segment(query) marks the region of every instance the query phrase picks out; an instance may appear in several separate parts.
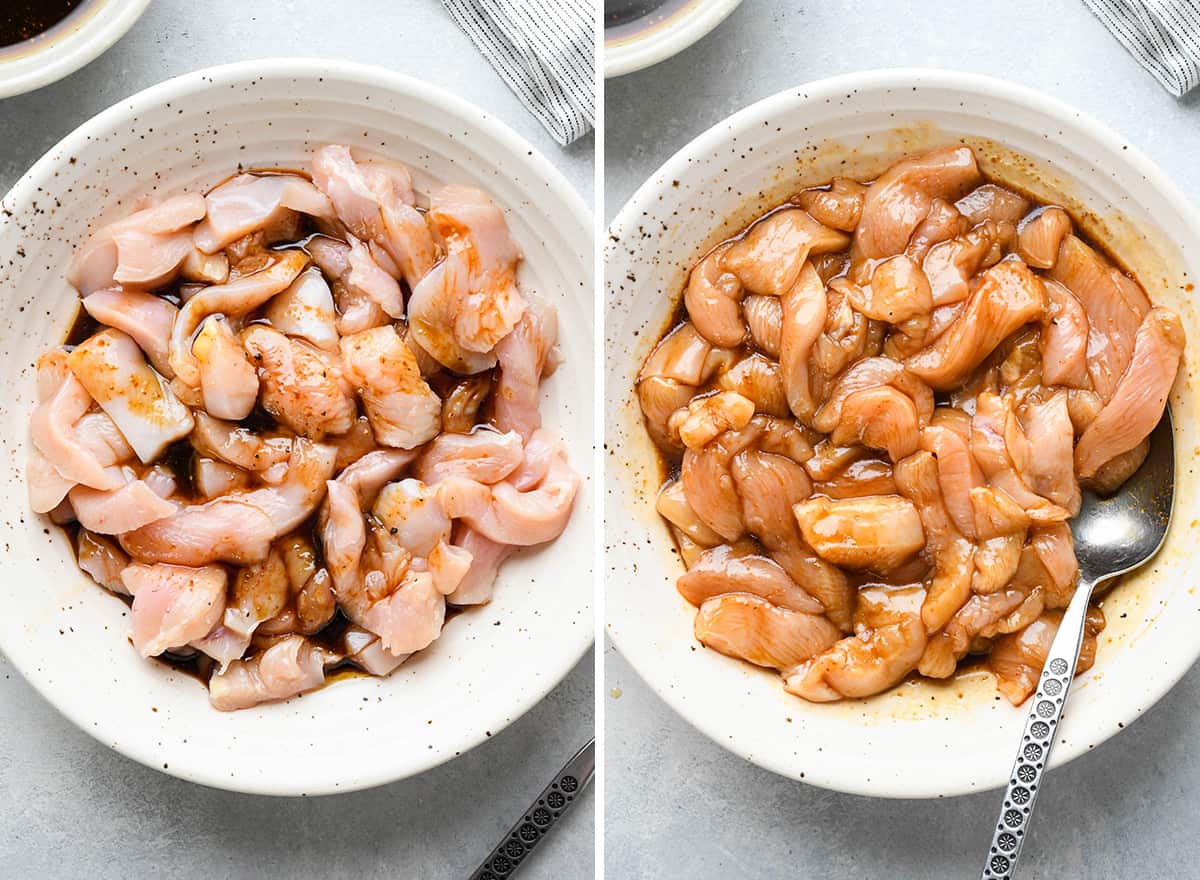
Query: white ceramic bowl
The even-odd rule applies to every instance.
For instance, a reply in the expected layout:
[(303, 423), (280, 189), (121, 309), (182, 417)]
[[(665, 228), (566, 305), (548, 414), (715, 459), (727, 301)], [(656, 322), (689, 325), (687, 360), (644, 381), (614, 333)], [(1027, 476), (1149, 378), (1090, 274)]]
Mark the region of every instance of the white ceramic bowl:
[(719, 24), (740, 4), (742, 0), (687, 0), (682, 5), (660, 20), (648, 21), (644, 27), (635, 22), (621, 30), (617, 37), (606, 32), (604, 50), (604, 77), (616, 77), (651, 66), (673, 56), (704, 37)]
[[(1028, 706), (1016, 710), (995, 694), (992, 677), (984, 673), (943, 683), (908, 683), (873, 699), (814, 705), (784, 692), (777, 675), (699, 647), (692, 634), (694, 611), (672, 587), (682, 568), (652, 504), (661, 477), (632, 390), (635, 373), (672, 313), (686, 270), (714, 243), (797, 190), (843, 173), (869, 180), (903, 153), (965, 140), (973, 144), (987, 171), (1068, 206), (1127, 262), (1154, 300), (1180, 311), (1194, 347), (1200, 335), (1190, 284), (1200, 277), (1200, 219), (1167, 178), (1120, 136), (1056, 101), (1001, 81), (943, 71), (900, 70), (857, 74), (808, 84), (764, 100), (711, 128), (674, 156), (645, 183), (612, 224), (607, 249), (606, 414), (607, 625), (613, 641), (650, 685), (687, 720), (724, 747), (773, 771), (828, 788), (885, 797), (935, 797), (987, 789), (1006, 783)], [(1191, 462), (1200, 441), (1191, 357), (1172, 394), (1178, 461), (1175, 521), (1163, 551), (1151, 565), (1119, 586), (1103, 604), (1108, 622), (1095, 667), (1075, 685), (1052, 763), (1059, 766), (1102, 742), (1150, 708), (1200, 657), (1200, 605), (1192, 556), (1200, 523), (1200, 486)]]
[(48, 31), (23, 43), (0, 50), (0, 98), (20, 94), (52, 83), (74, 72), (99, 56), (125, 34), (144, 12), (151, 0), (89, 0), (84, 5)]
[[(0, 220), (0, 345), (10, 366), (0, 383), (0, 450), (10, 482), (0, 507), (7, 532), (0, 564), (0, 647), (31, 684), (75, 723), (102, 742), (150, 766), (208, 785), (264, 794), (293, 795), (348, 791), (410, 776), (464, 752), (521, 715), (566, 675), (592, 642), (591, 579), (593, 548), (593, 324), (591, 215), (581, 199), (550, 163), (514, 132), (478, 108), (422, 82), (375, 68), (319, 60), (258, 60), (181, 76), (121, 102), (72, 133), (37, 163), (2, 201)], [(71, 254), (95, 225), (122, 215), (140, 196), (205, 189), (242, 166), (305, 167), (311, 149), (331, 141), (360, 146), (410, 164), (419, 190), (437, 180), (480, 186), (502, 207), (526, 258), (519, 273), (522, 286), (557, 305), (565, 363), (546, 385), (541, 412), (567, 436), (571, 462), (585, 477), (570, 525), (557, 542), (506, 562), (492, 603), (454, 617), (435, 644), (385, 679), (350, 678), (286, 703), (226, 714), (210, 708), (203, 685), (158, 663), (141, 661), (127, 641), (127, 608), (78, 572), (64, 534), (28, 511), (22, 475), (29, 413), (34, 405), (33, 363), (39, 352), (62, 341), (75, 313), (77, 296), (62, 277)]]

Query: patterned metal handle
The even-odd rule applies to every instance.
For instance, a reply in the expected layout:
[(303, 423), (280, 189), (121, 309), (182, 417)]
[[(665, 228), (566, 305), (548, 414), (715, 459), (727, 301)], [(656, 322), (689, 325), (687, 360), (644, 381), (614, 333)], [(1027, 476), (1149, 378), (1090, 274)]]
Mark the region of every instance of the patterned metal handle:
[(1014, 876), (1018, 859), (1029, 828), (1034, 807), (1075, 670), (1083, 638), (1084, 625), (1093, 585), (1081, 581), (1064, 615), (1052, 644), (1035, 693), (1032, 698), (1021, 744), (1005, 794), (1002, 808), (982, 875), (982, 880), (1008, 880)]
[(588, 742), (559, 772), (475, 872), (470, 875), (470, 880), (499, 880), (512, 877), (532, 850), (566, 812), (593, 777), (595, 769), (595, 739)]

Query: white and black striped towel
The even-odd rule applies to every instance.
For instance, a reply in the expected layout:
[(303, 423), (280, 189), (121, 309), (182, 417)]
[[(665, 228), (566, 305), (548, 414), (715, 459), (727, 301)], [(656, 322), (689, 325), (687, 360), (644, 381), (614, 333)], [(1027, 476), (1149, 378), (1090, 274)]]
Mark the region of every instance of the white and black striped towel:
[(569, 144), (592, 129), (595, 119), (595, 0), (443, 0), (449, 12), (530, 111), (534, 113), (560, 144)]
[(1200, 84), (1200, 0), (1083, 0), (1088, 7), (1139, 62), (1172, 94), (1178, 98)]

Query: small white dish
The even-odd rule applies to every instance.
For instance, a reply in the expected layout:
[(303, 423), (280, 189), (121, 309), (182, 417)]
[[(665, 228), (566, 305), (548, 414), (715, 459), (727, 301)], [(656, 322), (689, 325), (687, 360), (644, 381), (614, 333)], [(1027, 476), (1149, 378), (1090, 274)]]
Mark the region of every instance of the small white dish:
[[(592, 214), (559, 172), (521, 137), (479, 108), (430, 85), (385, 70), (338, 61), (279, 59), (246, 62), (188, 74), (144, 91), (97, 115), (48, 152), (0, 202), (0, 345), (10, 366), (0, 378), (0, 456), (9, 482), (0, 507), (7, 534), (0, 564), (0, 648), (22, 675), (66, 716), (99, 741), (151, 767), (207, 785), (261, 794), (308, 795), (350, 791), (410, 776), (461, 754), (514, 721), (568, 674), (593, 641), (591, 601), (594, 547)], [(204, 685), (159, 663), (142, 661), (128, 642), (128, 609), (78, 571), (66, 535), (29, 511), (23, 477), (29, 416), (34, 404), (33, 360), (46, 348), (61, 343), (74, 318), (78, 296), (62, 277), (72, 254), (96, 225), (123, 215), (141, 196), (204, 190), (244, 167), (307, 167), (312, 148), (329, 143), (346, 143), (408, 163), (420, 190), (437, 180), (480, 186), (500, 205), (525, 256), (519, 275), (523, 288), (555, 303), (566, 361), (543, 388), (542, 414), (566, 436), (571, 463), (584, 477), (570, 525), (556, 542), (508, 560), (501, 571), (493, 601), (452, 618), (437, 641), (385, 679), (351, 677), (285, 703), (225, 714), (211, 708)]]
[(21, 94), (58, 81), (89, 63), (109, 48), (129, 30), (149, 5), (150, 0), (86, 0), (83, 4), (51, 29), (22, 43), (0, 49), (0, 98)]
[(606, 26), (604, 48), (604, 74), (606, 78), (619, 76), (649, 67), (673, 56), (702, 38), (717, 26), (740, 4), (742, 0), (666, 0), (661, 9), (646, 14), (626, 24), (613, 28)]
[[(635, 373), (673, 315), (686, 271), (714, 244), (805, 186), (825, 183), (838, 174), (868, 180), (906, 153), (965, 140), (974, 146), (985, 170), (1046, 200), (1066, 205), (1133, 270), (1154, 301), (1172, 307), (1182, 315), (1193, 350), (1200, 337), (1192, 285), (1200, 275), (1200, 218), (1167, 177), (1121, 136), (1055, 100), (1003, 81), (946, 71), (896, 70), (855, 74), (803, 85), (758, 102), (701, 134), (653, 174), (612, 222), (606, 250), (606, 462), (606, 626), (616, 646), (657, 693), (698, 729), (738, 755), (786, 776), (844, 792), (896, 798), (940, 797), (984, 790), (1005, 784), (1028, 707), (1014, 708), (996, 694), (991, 675), (982, 672), (941, 683), (908, 682), (873, 699), (814, 705), (784, 692), (778, 675), (702, 648), (692, 635), (694, 611), (673, 588), (682, 567), (653, 502), (662, 477), (633, 392)], [(1195, 631), (1200, 612), (1194, 552), (1200, 526), (1200, 479), (1196, 468), (1178, 465), (1175, 522), (1160, 556), (1104, 599), (1107, 622), (1095, 665), (1074, 687), (1051, 765), (1065, 763), (1108, 739), (1148, 710), (1200, 657)], [(1187, 357), (1171, 397), (1179, 462), (1190, 462), (1200, 443), (1200, 401)]]

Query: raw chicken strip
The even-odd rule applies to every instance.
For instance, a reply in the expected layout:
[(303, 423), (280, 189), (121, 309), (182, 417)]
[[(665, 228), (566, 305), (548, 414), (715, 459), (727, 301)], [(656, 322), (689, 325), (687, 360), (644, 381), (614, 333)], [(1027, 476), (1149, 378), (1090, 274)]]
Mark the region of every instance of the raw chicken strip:
[(115, 535), (127, 532), (172, 515), (177, 511), (178, 505), (162, 498), (142, 479), (131, 479), (119, 488), (105, 491), (78, 485), (71, 489), (68, 495), (78, 521), (84, 528), (99, 534)]
[(179, 565), (200, 566), (219, 561), (240, 564), (252, 563), (264, 559), (276, 534), (275, 524), (265, 511), (234, 493), (202, 504), (186, 506), (170, 517), (158, 520), (120, 537), (123, 548), (136, 559), (148, 562), (165, 562)]
[(262, 325), (253, 325), (243, 333), (243, 345), (258, 366), (262, 407), (295, 432), (314, 440), (321, 440), (327, 435), (342, 434), (352, 428), (358, 415), (353, 395), (336, 359), (303, 342), (289, 338), (277, 331)]
[(447, 257), (420, 280), (413, 290), (408, 309), (409, 327), (419, 345), (446, 367), (461, 374), (474, 374), (490, 367), (497, 361), (493, 349), (518, 323), (527, 305), (516, 285), (516, 266), (522, 255), (511, 238), (502, 212), (479, 190), (451, 185), (435, 195), (427, 219), (442, 241)]
[(744, 290), (737, 276), (723, 267), (720, 261), (731, 245), (724, 245), (714, 250), (692, 269), (684, 295), (685, 306), (697, 331), (716, 346), (735, 347), (741, 344), (746, 334), (746, 327), (742, 319), (741, 306)]
[(76, 541), (76, 555), (81, 569), (100, 585), (111, 592), (120, 595), (128, 595), (129, 591), (125, 586), (121, 576), (122, 571), (130, 564), (130, 559), (118, 545), (108, 537), (93, 534), (85, 529), (80, 529)]
[(780, 363), (784, 386), (792, 413), (803, 423), (811, 418), (816, 407), (810, 387), (808, 361), (812, 347), (825, 325), (827, 304), (824, 286), (811, 264), (804, 264), (795, 283), (781, 295), (782, 323), (780, 347)]
[(813, 218), (826, 226), (846, 232), (853, 232), (860, 220), (864, 198), (867, 188), (856, 181), (843, 177), (834, 177), (828, 188), (809, 189), (800, 193), (796, 200)]
[(811, 614), (824, 614), (824, 606), (793, 581), (778, 564), (765, 557), (753, 555), (740, 555), (726, 544), (705, 551), (687, 573), (678, 579), (677, 587), (682, 596), (694, 605), (699, 606), (713, 596), (731, 593), (745, 593), (757, 596), (777, 606)]
[(697, 640), (714, 650), (761, 666), (783, 670), (794, 666), (823, 651), (836, 642), (841, 633), (823, 616), (778, 607), (759, 597), (745, 593), (731, 593), (708, 598), (700, 607), (695, 619), (694, 630)]
[(839, 231), (827, 228), (801, 209), (783, 209), (754, 224), (743, 237), (723, 252), (719, 259), (720, 267), (734, 274), (746, 288), (757, 294), (782, 296), (797, 284), (802, 268), (809, 256), (842, 250), (849, 242), (848, 236)]
[(219, 565), (194, 568), (173, 565), (145, 565), (135, 562), (122, 572), (122, 580), (134, 599), (131, 611), (133, 644), (144, 658), (156, 656), (174, 647), (181, 647), (208, 634), (220, 619), (224, 609), (227, 574)]
[(1076, 388), (1087, 388), (1091, 385), (1088, 367), (1089, 320), (1083, 306), (1070, 291), (1057, 282), (1046, 278), (1044, 282), (1048, 297), (1048, 309), (1042, 321), (1041, 345), (1043, 381), (1046, 385), (1064, 385)]
[(262, 315), (273, 328), (289, 336), (305, 339), (318, 348), (328, 351), (336, 351), (338, 346), (338, 336), (335, 307), (330, 287), (319, 270), (313, 266), (300, 274), (285, 291), (273, 297), (266, 306)]
[[(989, 667), (997, 678), (997, 688), (1014, 706), (1023, 703), (1035, 689), (1062, 616), (1060, 611), (1048, 611), (1020, 632), (1004, 636), (997, 640), (989, 657)], [(1099, 608), (1090, 607), (1086, 619), (1083, 640), (1075, 672), (1077, 676), (1089, 670), (1094, 663), (1098, 635), (1105, 627), (1104, 615)]]
[(213, 417), (237, 421), (245, 419), (253, 409), (258, 397), (259, 385), (257, 373), (241, 344), (230, 329), (227, 320), (211, 315), (204, 321), (191, 349), (200, 370), (200, 387), (206, 411)]
[(167, 382), (148, 365), (141, 350), (131, 337), (117, 330), (108, 329), (94, 335), (75, 348), (67, 358), (69, 367), (95, 401), (116, 424), (127, 441), (144, 463), (150, 463), (159, 457), (169, 445), (192, 431), (194, 420), (186, 406), (177, 398)]
[(1182, 357), (1185, 339), (1182, 323), (1176, 314), (1164, 308), (1154, 308), (1146, 316), (1137, 332), (1131, 360), (1108, 402), (1084, 432), (1075, 448), (1075, 467), (1081, 478), (1092, 477), (1108, 461), (1134, 448), (1147, 437), (1161, 418)]
[(51, 495), (60, 487), (47, 467), (68, 483), (80, 483), (98, 489), (111, 489), (121, 485), (121, 479), (105, 469), (107, 465), (82, 441), (78, 425), (92, 404), (92, 397), (70, 369), (68, 355), (61, 348), (42, 354), (37, 363), (37, 388), (39, 403), (32, 414), (30, 428), (32, 443), (42, 458), (33, 460), (33, 466), (45, 491)]
[(291, 635), (273, 644), (262, 653), (248, 660), (235, 660), (222, 672), (214, 674), (209, 681), (210, 701), (214, 708), (223, 711), (231, 711), (248, 708), (264, 702), (284, 700), (317, 688), (324, 682), (324, 667), (328, 658), (323, 650), (300, 635)]
[(516, 431), (525, 441), (542, 425), (539, 410), (540, 380), (557, 366), (557, 313), (553, 307), (535, 298), (529, 298), (524, 314), (511, 332), (498, 343), (495, 350), (499, 365), (499, 376), (493, 395), (495, 425), (502, 431)]
[(500, 566), (514, 551), (513, 546), (495, 542), (471, 528), (462, 524), (456, 524), (451, 542), (471, 555), (470, 566), (455, 590), (446, 597), (447, 601), (457, 605), (481, 604), (490, 601)]
[(168, 358), (169, 340), (178, 309), (168, 301), (158, 296), (137, 291), (119, 290), (99, 290), (82, 299), (82, 307), (98, 322), (126, 333), (138, 344), (157, 371), (169, 379), (175, 377)]
[(261, 174), (245, 173), (235, 177), (211, 191), (206, 198), (207, 216), (194, 232), (195, 245), (204, 253), (213, 254), (249, 234), (259, 230), (278, 226), (282, 218), (294, 211), (327, 221), (333, 220), (333, 210), (328, 198), (309, 181), (294, 174)]
[(386, 676), (396, 669), (411, 655), (407, 654), (395, 655), (383, 648), (382, 643), (378, 636), (361, 627), (350, 625), (343, 636), (346, 659), (370, 674), (377, 676)]
[(430, 443), (417, 461), (415, 471), (417, 477), (427, 483), (434, 484), (453, 477), (461, 477), (490, 485), (506, 479), (522, 464), (525, 456), (520, 436), (511, 431), (502, 433), (482, 428), (470, 435), (441, 433)]
[(913, 557), (925, 544), (925, 536), (917, 509), (909, 500), (900, 496), (875, 496), (837, 501), (816, 497), (795, 505), (795, 513), (805, 540), (822, 558), (839, 566), (852, 569), (868, 569), (885, 572), (895, 569)]
[(375, 437), (378, 443), (404, 449), (411, 449), (426, 443), (441, 431), (441, 400), (421, 375), (415, 357), (391, 327), (379, 327), (351, 336), (343, 337), (340, 344), (346, 377), (358, 390)]

